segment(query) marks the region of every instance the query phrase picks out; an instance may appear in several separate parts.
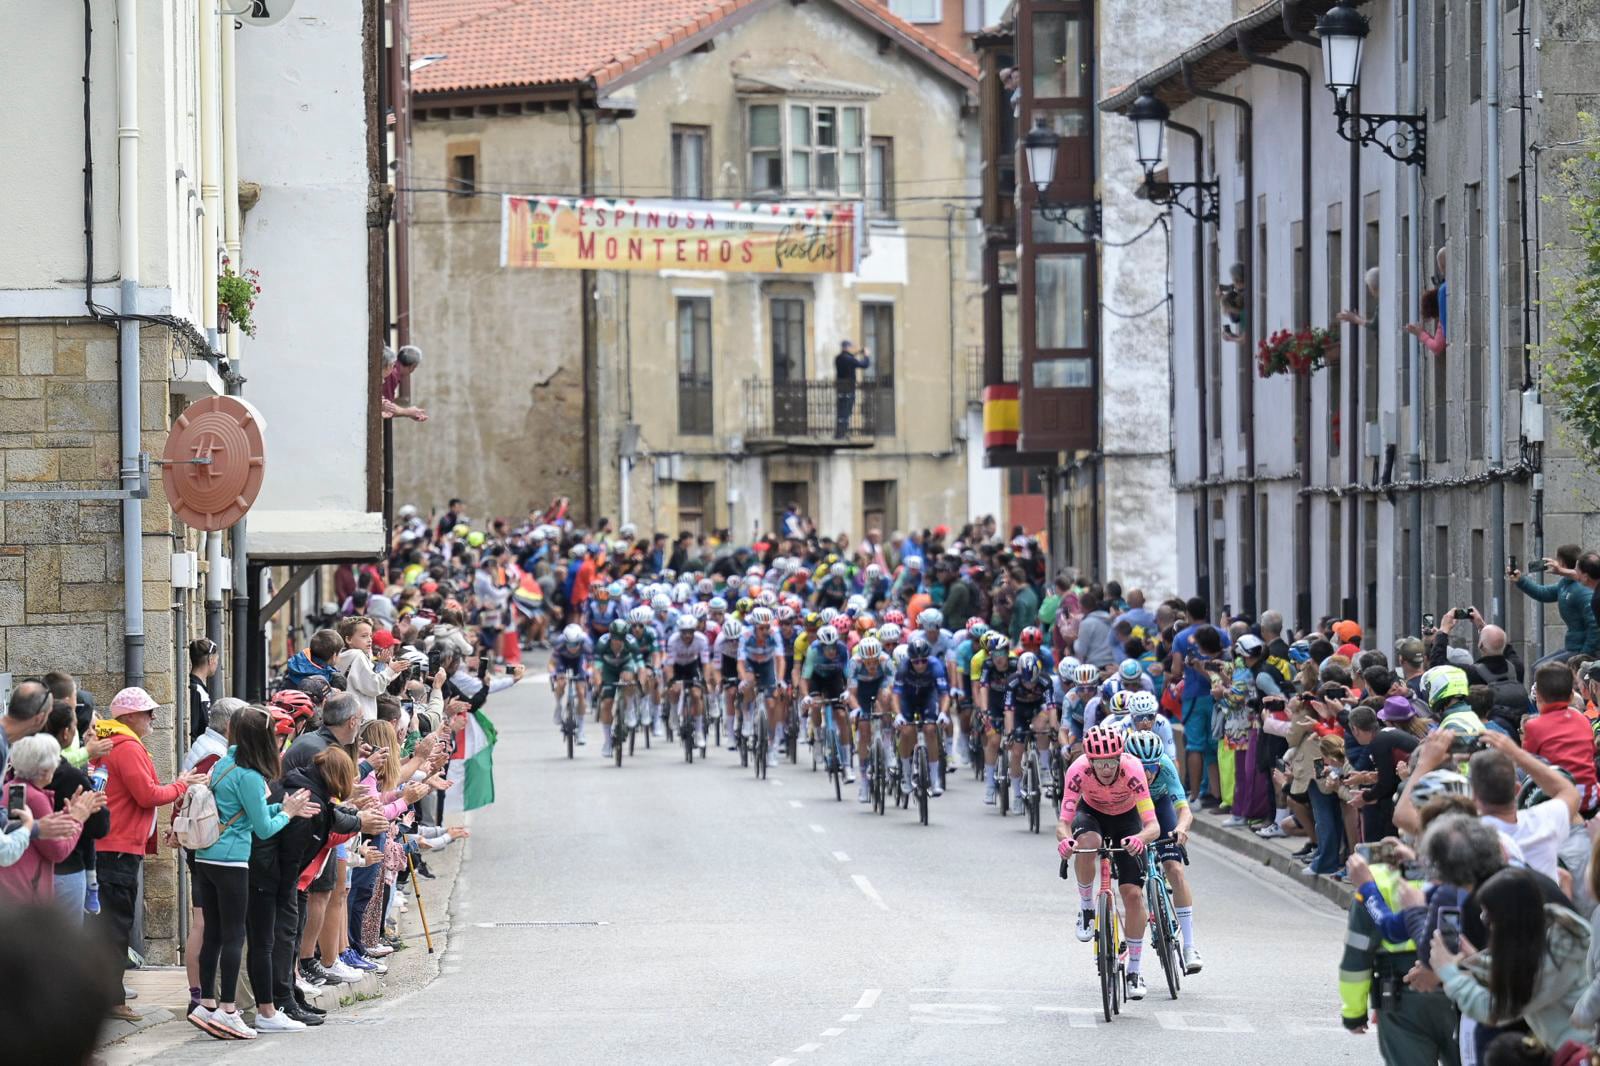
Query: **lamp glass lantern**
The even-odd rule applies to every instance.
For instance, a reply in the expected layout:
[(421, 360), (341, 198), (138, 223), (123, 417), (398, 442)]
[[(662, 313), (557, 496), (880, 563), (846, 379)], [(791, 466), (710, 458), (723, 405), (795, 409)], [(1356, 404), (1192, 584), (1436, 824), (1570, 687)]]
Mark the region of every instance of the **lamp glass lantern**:
[(1028, 132), (1023, 141), (1023, 147), (1029, 180), (1042, 198), (1054, 179), (1059, 150), (1059, 135), (1050, 128), (1047, 118), (1037, 118), (1034, 128)]
[(1369, 31), (1369, 20), (1346, 3), (1341, 3), (1328, 11), (1317, 19), (1316, 31), (1321, 40), (1325, 85), (1335, 96), (1341, 104), (1359, 84), (1364, 41)]
[(1152, 173), (1163, 158), (1164, 130), (1171, 111), (1162, 101), (1148, 93), (1141, 93), (1129, 108), (1128, 117), (1134, 124), (1136, 157), (1146, 175)]

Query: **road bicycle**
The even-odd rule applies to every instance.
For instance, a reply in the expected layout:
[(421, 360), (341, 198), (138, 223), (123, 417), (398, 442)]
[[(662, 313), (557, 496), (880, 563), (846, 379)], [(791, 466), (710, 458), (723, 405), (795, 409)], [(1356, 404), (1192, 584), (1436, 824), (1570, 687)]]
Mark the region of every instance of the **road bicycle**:
[(574, 751), (578, 728), (577, 710), (579, 695), (577, 690), (580, 682), (576, 677), (569, 678), (565, 686), (561, 709), (561, 727), (568, 759), (574, 758)]
[(705, 736), (701, 736), (697, 745), (695, 718), (688, 710), (692, 705), (691, 689), (699, 689), (703, 691), (703, 686), (696, 682), (685, 681), (681, 684), (679, 696), (675, 706), (678, 731), (684, 745), (686, 762), (692, 764), (694, 760), (694, 751), (698, 745), (701, 757), (705, 757), (706, 751)]
[(913, 726), (916, 730), (916, 744), (911, 757), (910, 799), (917, 803), (920, 824), (924, 826), (928, 825), (928, 807), (931, 786), (929, 757), (923, 724), (918, 723)]
[(748, 717), (754, 719), (755, 733), (751, 747), (751, 756), (754, 761), (755, 775), (758, 780), (764, 780), (767, 776), (767, 766), (769, 739), (769, 726), (767, 712), (767, 695), (765, 691), (758, 690), (752, 698)]
[(800, 737), (801, 721), (797, 698), (792, 693), (790, 698), (787, 702), (787, 708), (785, 724), (784, 755), (792, 765), (798, 765), (798, 749)]
[(1181, 978), (1185, 973), (1181, 936), (1169, 883), (1164, 872), (1163, 859), (1157, 852), (1166, 847), (1169, 858), (1173, 849), (1182, 854), (1181, 846), (1170, 838), (1162, 838), (1147, 846), (1145, 860), (1145, 893), (1150, 926), (1153, 934), (1150, 940), (1163, 969), (1170, 998), (1177, 999), (1180, 990)]
[(621, 767), (625, 748), (628, 756), (633, 757), (638, 734), (640, 730), (638, 722), (638, 698), (639, 688), (637, 682), (620, 682), (613, 688), (613, 754), (616, 766)]
[[(1126, 944), (1122, 935), (1121, 919), (1113, 878), (1113, 856), (1125, 852), (1125, 848), (1109, 846), (1103, 841), (1097, 849), (1073, 849), (1072, 854), (1093, 854), (1098, 856), (1099, 873), (1094, 912), (1094, 937), (1096, 966), (1101, 988), (1103, 1014), (1106, 1022), (1110, 1023), (1126, 998)], [(1060, 875), (1065, 881), (1071, 877), (1071, 860), (1063, 858), (1060, 867)]]
[(848, 704), (843, 697), (834, 697), (824, 702), (822, 708), (823, 726), (822, 730), (823, 760), (835, 790), (836, 801), (842, 801), (842, 789), (845, 770), (848, 765), (848, 759), (836, 720), (836, 715), (841, 712), (849, 714)]
[(1040, 832), (1042, 785), (1042, 770), (1036, 742), (1039, 734), (1028, 735), (1031, 731), (1024, 727), (1017, 730), (1012, 740), (1025, 745), (1021, 763), (1021, 793), (1029, 830), (1036, 834)]
[(1003, 818), (1007, 816), (1010, 807), (1011, 783), (1009, 745), (1006, 740), (1002, 739), (995, 769), (995, 778), (997, 794), (997, 805), (999, 812)]

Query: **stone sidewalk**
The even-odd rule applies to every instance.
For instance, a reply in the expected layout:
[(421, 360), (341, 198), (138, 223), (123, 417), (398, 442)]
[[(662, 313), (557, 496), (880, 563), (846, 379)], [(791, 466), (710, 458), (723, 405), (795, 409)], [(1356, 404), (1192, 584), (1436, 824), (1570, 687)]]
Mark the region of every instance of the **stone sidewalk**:
[(1305, 837), (1287, 837), (1265, 840), (1247, 827), (1230, 828), (1223, 826), (1229, 815), (1208, 810), (1195, 813), (1193, 830), (1196, 835), (1271, 868), (1300, 884), (1342, 906), (1348, 906), (1355, 894), (1347, 884), (1325, 876), (1307, 876), (1304, 872), (1307, 867), (1293, 854), (1306, 844)]

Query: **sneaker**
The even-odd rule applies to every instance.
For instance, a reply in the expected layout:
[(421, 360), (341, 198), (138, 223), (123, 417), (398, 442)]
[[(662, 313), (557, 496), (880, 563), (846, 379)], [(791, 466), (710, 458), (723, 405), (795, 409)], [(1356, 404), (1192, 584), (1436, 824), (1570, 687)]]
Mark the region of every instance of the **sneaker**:
[(100, 907), (99, 890), (97, 884), (90, 884), (87, 889), (84, 907), (85, 912), (89, 914), (100, 914)]
[(139, 998), (139, 993), (134, 989), (124, 984), (123, 991), (125, 1001), (131, 1001)]
[(1225, 821), (1222, 824), (1224, 828), (1240, 828), (1245, 827), (1248, 823), (1244, 817), (1237, 815), (1232, 815)]
[(664, 734), (661, 721), (658, 719), (652, 723), (652, 735), (656, 738), (660, 738), (664, 736)]
[(364, 954), (370, 959), (374, 960), (378, 960), (392, 954), (395, 949), (381, 942), (368, 947)]
[(333, 978), (317, 959), (312, 958), (300, 960), (300, 972), (307, 982), (318, 988), (333, 982)]
[(377, 964), (368, 961), (357, 951), (353, 948), (347, 948), (339, 957), (339, 961), (347, 966), (357, 970), (366, 971), (374, 971)]
[(1308, 864), (1300, 872), (1303, 876), (1312, 877), (1318, 876), (1318, 872), (1315, 870), (1313, 865)]
[(997, 788), (994, 782), (990, 781), (985, 785), (985, 789), (983, 802), (987, 805), (995, 805), (997, 802)]
[(286, 1007), (281, 1007), (277, 1010), (280, 1016), (285, 1015), (306, 1027), (314, 1027), (324, 1024), (324, 1019), (322, 1015), (303, 1008), (296, 1003)]
[[(274, 1033), (303, 1031), (308, 1028), (307, 1024), (296, 1019), (286, 1011), (277, 1011), (273, 1016), (267, 1016), (257, 1013), (255, 1028), (258, 1033)], [(320, 1018), (317, 1024), (322, 1024)]]
[(330, 966), (325, 968), (332, 982), (348, 984), (353, 984), (359, 981), (363, 975), (363, 971), (350, 967), (341, 961), (336, 961)]
[(844, 780), (846, 784), (854, 783), (856, 779), (856, 775), (852, 767), (846, 766), (844, 769)]
[(197, 1029), (222, 1039), (231, 1039), (226, 1034), (213, 1029), (211, 1021), (212, 1011), (197, 1003), (192, 1005), (186, 1016), (186, 1020)]
[(359, 958), (371, 965), (372, 971), (376, 976), (381, 977), (385, 976), (388, 972), (389, 968), (386, 964), (375, 960), (365, 955), (360, 955)]
[(1197, 947), (1186, 947), (1183, 952), (1184, 969), (1185, 975), (1193, 975), (1201, 972), (1203, 967), (1203, 960)]
[(863, 775), (859, 782), (858, 797), (858, 802), (863, 803), (867, 803), (871, 801), (871, 792), (869, 779)]
[(313, 996), (320, 990), (322, 986), (314, 984), (306, 980), (303, 975), (297, 972), (295, 976), (294, 983), (296, 989), (300, 994), (308, 997)]
[(1080, 911), (1074, 931), (1078, 942), (1088, 942), (1094, 938), (1094, 911), (1086, 909)]
[(942, 781), (936, 778), (931, 785), (929, 792), (930, 796), (935, 797), (942, 796), (943, 791)]
[(1312, 842), (1308, 842), (1301, 848), (1293, 853), (1293, 857), (1305, 860), (1313, 856), (1316, 850), (1316, 844)]
[(1278, 839), (1286, 837), (1288, 835), (1275, 821), (1262, 829), (1257, 831), (1257, 835), (1263, 839)]
[(209, 1019), (212, 1024), (214, 1034), (219, 1032), (226, 1033), (225, 1039), (254, 1040), (258, 1032), (246, 1024), (238, 1011), (226, 1012), (219, 1008), (209, 1012)]
[(1147, 988), (1140, 973), (1130, 973), (1127, 978), (1126, 989), (1127, 999), (1133, 1002), (1145, 999)]
[(328, 1012), (318, 1007), (307, 999), (302, 995), (297, 995), (294, 1000), (292, 1006), (302, 1012), (319, 1017), (324, 1015)]
[(610, 759), (612, 756), (613, 750), (611, 742), (607, 742), (603, 745), (602, 752), (602, 759)]

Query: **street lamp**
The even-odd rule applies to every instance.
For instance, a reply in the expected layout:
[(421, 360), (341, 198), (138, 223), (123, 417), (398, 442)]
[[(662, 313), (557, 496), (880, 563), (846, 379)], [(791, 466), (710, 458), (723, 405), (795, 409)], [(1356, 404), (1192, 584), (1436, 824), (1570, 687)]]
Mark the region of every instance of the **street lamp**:
[(1042, 218), (1054, 224), (1066, 223), (1079, 231), (1085, 238), (1092, 239), (1099, 231), (1099, 205), (1058, 202), (1049, 197), (1049, 188), (1053, 182), (1059, 155), (1060, 137), (1050, 126), (1048, 118), (1036, 117), (1034, 128), (1027, 133), (1022, 142), (1023, 153), (1029, 179), (1036, 192), (1034, 208)]
[[(1338, 132), (1342, 138), (1363, 145), (1375, 144), (1393, 160), (1425, 169), (1426, 141), (1426, 114), (1369, 114), (1351, 111), (1349, 104), (1350, 95), (1359, 87), (1364, 42), (1369, 30), (1369, 20), (1354, 9), (1347, 0), (1342, 1), (1317, 19), (1316, 31), (1321, 40), (1325, 85), (1334, 97)], [(1351, 131), (1352, 120), (1360, 126), (1353, 137)], [(1385, 127), (1394, 127), (1387, 132), (1379, 133)]]
[[(1162, 206), (1177, 206), (1199, 222), (1217, 224), (1220, 220), (1220, 193), (1218, 180), (1182, 182), (1158, 181), (1154, 173), (1163, 156), (1164, 130), (1171, 113), (1168, 106), (1150, 93), (1142, 91), (1127, 111), (1127, 117), (1134, 123), (1136, 156), (1146, 178), (1141, 191), (1150, 202)], [(1182, 192), (1194, 190), (1193, 206), (1180, 199)]]

